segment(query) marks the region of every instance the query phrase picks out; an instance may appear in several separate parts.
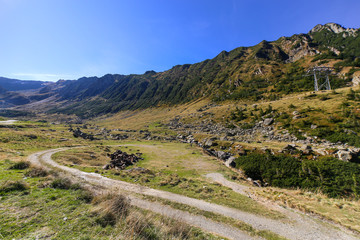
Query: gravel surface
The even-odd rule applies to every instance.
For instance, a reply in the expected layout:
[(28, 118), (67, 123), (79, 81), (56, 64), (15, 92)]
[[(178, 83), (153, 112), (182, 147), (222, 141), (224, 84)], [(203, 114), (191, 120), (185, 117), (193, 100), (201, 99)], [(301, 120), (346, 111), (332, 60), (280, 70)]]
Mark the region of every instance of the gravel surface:
[[(312, 239), (316, 240), (320, 239), (324, 240), (329, 239), (339, 240), (342, 239), (346, 240), (359, 239), (349, 231), (346, 231), (328, 223), (324, 223), (305, 215), (288, 211), (286, 220), (276, 220), (267, 218), (228, 207), (219, 205), (173, 193), (149, 188), (144, 186), (107, 178), (95, 173), (86, 173), (76, 169), (63, 166), (58, 164), (51, 159), (51, 155), (55, 153), (66, 149), (59, 149), (49, 150), (33, 154), (28, 158), (33, 164), (48, 165), (60, 169), (69, 174), (83, 181), (105, 189), (112, 189), (115, 191), (126, 191), (165, 199), (198, 208), (202, 210), (211, 212), (242, 221), (250, 225), (259, 230), (268, 230), (290, 239)], [(249, 235), (245, 237), (239, 235), (239, 238), (233, 238), (229, 231), (227, 237), (218, 232), (222, 229), (224, 225), (217, 229), (214, 228), (210, 231), (231, 239), (250, 239)], [(193, 219), (184, 215), (184, 221), (198, 227)], [(143, 207), (156, 212), (156, 209), (151, 209), (154, 203), (148, 203), (149, 205)], [(245, 191), (239, 185), (239, 191)], [(193, 217), (203, 218), (200, 216), (190, 215)], [(160, 208), (165, 208), (162, 204)], [(143, 206), (140, 202), (139, 207)], [(191, 214), (183, 212), (185, 214)]]
[(18, 121), (19, 120), (8, 120), (4, 121), (0, 121), (0, 125), (11, 125)]

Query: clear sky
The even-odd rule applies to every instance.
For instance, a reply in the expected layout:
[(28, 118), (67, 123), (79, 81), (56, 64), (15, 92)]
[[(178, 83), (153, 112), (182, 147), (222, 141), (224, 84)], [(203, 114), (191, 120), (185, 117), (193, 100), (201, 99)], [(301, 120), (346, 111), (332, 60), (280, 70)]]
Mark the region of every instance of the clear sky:
[(328, 22), (335, 22), (347, 27), (360, 28), (360, 0), (301, 0), (297, 1), (287, 0), (121, 0), (0, 0), (0, 76), (21, 79), (41, 80), (76, 79), (83, 76), (100, 76), (110, 73), (128, 74), (133, 73), (143, 73), (148, 70), (164, 71), (178, 64), (193, 63), (214, 57), (223, 50), (229, 51), (237, 47), (254, 45), (263, 40), (275, 40), (282, 36), (290, 36), (297, 33), (306, 33), (317, 24), (324, 24)]

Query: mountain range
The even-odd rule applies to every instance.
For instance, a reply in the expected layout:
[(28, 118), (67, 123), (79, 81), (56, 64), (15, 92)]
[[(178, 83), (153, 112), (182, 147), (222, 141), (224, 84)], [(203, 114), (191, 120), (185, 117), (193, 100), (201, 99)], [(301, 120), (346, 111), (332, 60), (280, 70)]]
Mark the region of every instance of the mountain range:
[(61, 80), (55, 83), (34, 81), (28, 81), (0, 78), (0, 108), (38, 110), (56, 113), (75, 114), (83, 118), (95, 117), (101, 114), (114, 113), (122, 110), (143, 108), (160, 105), (169, 105), (178, 104), (201, 98), (209, 98), (214, 101), (237, 100), (276, 100), (289, 93), (312, 90), (313, 86), (312, 76), (305, 76), (306, 71), (310, 68), (316, 66), (327, 66), (333, 68), (333, 74), (331, 78), (331, 84), (333, 88), (350, 85), (352, 80), (360, 69), (360, 29), (345, 28), (338, 24), (328, 23), (324, 25), (317, 25), (306, 34), (296, 34), (290, 37), (281, 37), (275, 41), (263, 41), (253, 47), (239, 47), (229, 52), (223, 51), (214, 58), (193, 64), (178, 65), (164, 72), (147, 71), (143, 74), (122, 75), (118, 74), (108, 74), (102, 77), (86, 77), (75, 80)]

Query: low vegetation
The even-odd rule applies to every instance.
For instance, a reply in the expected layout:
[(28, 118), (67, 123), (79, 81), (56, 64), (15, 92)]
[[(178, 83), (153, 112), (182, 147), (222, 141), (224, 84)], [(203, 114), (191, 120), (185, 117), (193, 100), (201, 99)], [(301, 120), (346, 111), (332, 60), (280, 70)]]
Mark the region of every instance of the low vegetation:
[[(0, 236), (5, 239), (21, 238), (74, 239), (109, 239), (113, 238), (130, 239), (220, 239), (181, 222), (177, 222), (152, 213), (131, 207), (128, 200), (123, 195), (114, 195), (96, 196), (87, 190), (73, 184), (68, 179), (56, 178), (42, 173), (38, 175), (39, 169), (35, 170), (31, 167), (27, 169), (10, 169), (15, 163), (8, 160), (0, 162), (0, 203), (1, 207), (0, 212)], [(28, 178), (23, 178), (30, 173), (36, 172)]]
[[(125, 170), (119, 170), (115, 169), (107, 170), (103, 170), (101, 165), (93, 165), (91, 160), (87, 161), (90, 155), (106, 155), (107, 147), (92, 148), (91, 153), (87, 148), (74, 149), (58, 153), (54, 155), (54, 159), (65, 165), (77, 168), (83, 171), (90, 172), (95, 172), (107, 177), (133, 183), (138, 183), (149, 187), (167, 191), (235, 208), (245, 211), (277, 219), (283, 217), (283, 215), (275, 211), (267, 209), (250, 198), (234, 192), (230, 188), (225, 188), (215, 183), (210, 183), (203, 175), (210, 172), (219, 171), (226, 174), (233, 174), (226, 167), (222, 166), (214, 159), (202, 154), (195, 148), (179, 143), (169, 143), (157, 144), (157, 142), (136, 142), (121, 145), (121, 150), (131, 153), (142, 152), (144, 160), (138, 162), (136, 167), (131, 166)], [(85, 160), (73, 165), (74, 159), (81, 158)], [(120, 147), (110, 147), (110, 149), (117, 149)], [(103, 161), (104, 166), (108, 162)], [(111, 159), (107, 157), (107, 161)]]
[(246, 175), (256, 180), (259, 180), (272, 186), (287, 188), (301, 188), (305, 190), (318, 191), (323, 193), (331, 197), (351, 197), (358, 198), (360, 191), (358, 184), (360, 180), (360, 166), (356, 163), (339, 161), (338, 159), (324, 157), (317, 160), (302, 160), (286, 155), (274, 155), (267, 153), (253, 153), (239, 157), (236, 161), (237, 167), (242, 169)]

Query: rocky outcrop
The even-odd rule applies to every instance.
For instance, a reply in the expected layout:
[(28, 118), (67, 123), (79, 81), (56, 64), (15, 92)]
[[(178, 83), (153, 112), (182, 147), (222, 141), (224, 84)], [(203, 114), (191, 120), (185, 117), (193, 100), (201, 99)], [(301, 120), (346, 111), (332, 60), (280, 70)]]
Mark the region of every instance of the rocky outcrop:
[(356, 72), (353, 74), (352, 85), (354, 87), (359, 86), (360, 84), (360, 71)]
[(310, 30), (310, 34), (314, 33), (319, 32), (325, 29), (334, 33), (338, 34), (342, 34), (343, 37), (351, 36), (356, 37), (357, 35), (357, 29), (351, 28), (345, 28), (342, 26), (338, 24), (334, 23), (328, 23), (324, 25), (319, 24), (314, 27), (314, 28)]

